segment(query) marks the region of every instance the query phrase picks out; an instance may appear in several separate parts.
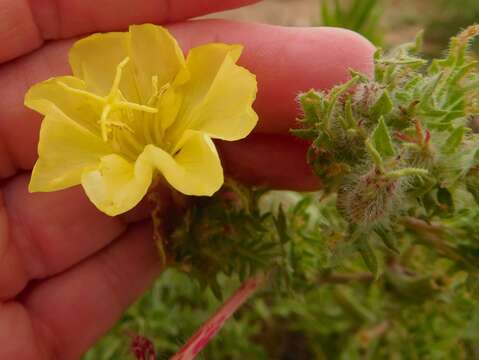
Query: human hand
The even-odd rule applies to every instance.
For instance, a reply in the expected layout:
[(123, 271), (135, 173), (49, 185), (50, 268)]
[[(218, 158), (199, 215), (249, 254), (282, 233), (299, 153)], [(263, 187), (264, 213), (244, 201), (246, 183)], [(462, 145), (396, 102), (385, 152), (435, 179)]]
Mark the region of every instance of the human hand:
[[(36, 150), (41, 117), (23, 106), (24, 94), (31, 85), (50, 77), (69, 73), (67, 53), (74, 40), (69, 38), (93, 32), (123, 30), (133, 23), (171, 23), (214, 11), (255, 2), (250, 0), (199, 0), (192, 2), (185, 0), (124, 0), (118, 1), (52, 0), (48, 1), (2, 0), (0, 8), (0, 114), (0, 327), (0, 358), (24, 360), (35, 359), (77, 359), (110, 327), (118, 320), (125, 308), (140, 296), (161, 271), (149, 224), (137, 213), (118, 218), (111, 218), (99, 212), (78, 188), (52, 193), (29, 194), (27, 190), (29, 175), (37, 156)], [(348, 68), (371, 73), (373, 47), (365, 40), (349, 31), (334, 29), (287, 28), (264, 25), (209, 20), (174, 24), (167, 26), (186, 51), (193, 46), (214, 41), (245, 44), (245, 51), (239, 63), (257, 75), (259, 91), (255, 107), (261, 120), (253, 135), (241, 142), (218, 144), (226, 171), (245, 182), (299, 190), (312, 190), (320, 185), (304, 162), (307, 145), (289, 136), (287, 130), (293, 126), (298, 107), (294, 99), (299, 92), (313, 87), (325, 89), (348, 78)]]

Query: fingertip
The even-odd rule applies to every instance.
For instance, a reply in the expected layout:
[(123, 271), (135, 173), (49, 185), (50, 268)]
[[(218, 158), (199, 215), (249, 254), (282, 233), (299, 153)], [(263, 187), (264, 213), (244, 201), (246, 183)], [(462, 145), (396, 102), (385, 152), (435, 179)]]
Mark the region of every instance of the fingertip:
[(312, 47), (312, 51), (322, 56), (314, 59), (315, 63), (311, 64), (306, 59), (304, 64), (319, 67), (328, 70), (323, 72), (321, 88), (328, 89), (348, 79), (350, 69), (357, 71), (369, 76), (373, 75), (374, 66), (373, 57), (376, 50), (375, 46), (368, 40), (358, 33), (347, 29), (330, 27), (319, 27), (306, 29), (310, 34)]

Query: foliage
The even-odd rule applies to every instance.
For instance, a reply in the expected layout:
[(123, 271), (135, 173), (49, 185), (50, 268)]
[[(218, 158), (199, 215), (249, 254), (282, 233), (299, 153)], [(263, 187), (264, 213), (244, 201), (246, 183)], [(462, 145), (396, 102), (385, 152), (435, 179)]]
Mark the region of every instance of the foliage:
[[(447, 42), (450, 37), (460, 30), (472, 23), (479, 22), (479, 2), (474, 0), (465, 0), (461, 1), (453, 0), (433, 0), (430, 6), (436, 8), (428, 14), (426, 18), (422, 18), (426, 27), (425, 36), (425, 40), (430, 43), (429, 52), (433, 55), (441, 54), (440, 52)], [(476, 43), (474, 50), (479, 52), (479, 47)]]
[[(299, 194), (286, 192), (270, 192), (262, 198), (258, 205), (278, 210), (280, 204), (284, 207), (290, 230), (295, 236), (290, 240), (289, 257), (295, 269), (290, 291), (280, 291), (273, 285), (266, 289), (235, 316), (207, 348), (201, 358), (208, 359), (370, 359), (472, 359), (479, 355), (477, 345), (479, 338), (479, 304), (468, 287), (466, 272), (454, 268), (454, 262), (443, 258), (434, 249), (414, 243), (406, 234), (401, 255), (389, 254), (385, 274), (375, 283), (359, 257), (352, 253), (338, 266), (333, 266), (326, 260), (334, 253), (343, 224), (336, 211), (334, 198), (318, 201), (321, 194)], [(128, 359), (129, 333), (146, 335), (156, 344), (159, 359), (167, 359), (220, 304), (211, 291), (204, 291), (193, 278), (175, 270), (168, 270), (155, 284), (150, 292), (129, 310), (120, 323), (86, 356), (85, 360), (108, 359)], [(237, 277), (220, 275), (217, 280), (223, 291), (230, 294), (240, 283)], [(466, 231), (475, 224), (462, 216), (463, 223), (456, 228)]]
[(273, 281), (246, 307), (240, 310), (202, 354), (207, 359), (451, 359), (473, 359), (479, 357), (479, 237), (478, 136), (470, 131), (471, 119), (477, 115), (479, 78), (476, 62), (468, 56), (470, 41), (479, 31), (479, 27), (471, 27), (453, 39), (447, 57), (428, 63), (417, 56), (420, 42), (404, 45), (385, 55), (378, 51), (374, 80), (352, 71), (352, 80), (327, 92), (311, 91), (299, 97), (304, 111), (300, 128), (293, 133), (312, 142), (307, 161), (323, 181), (324, 189), (318, 193), (302, 194), (251, 189), (230, 181), (212, 198), (194, 199), (175, 228), (166, 249), (174, 267), (162, 276), (147, 295), (131, 308), (114, 330), (86, 355), (85, 360), (128, 358), (128, 332), (139, 333), (153, 339), (161, 358), (169, 357), (219, 304), (218, 299), (238, 286), (242, 279), (258, 272), (269, 272)]
[(338, 0), (324, 0), (320, 2), (321, 9), (320, 14), (320, 24), (324, 26), (340, 27), (352, 30), (361, 34), (378, 46), (382, 43), (382, 35), (380, 23), (381, 13), (379, 8), (380, 0), (352, 0), (347, 2)]
[(258, 201), (263, 192), (249, 189), (231, 180), (227, 180), (221, 191), (212, 197), (190, 199), (188, 209), (170, 237), (169, 257), (173, 264), (199, 281), (202, 287), (210, 287), (218, 298), (222, 298), (222, 291), (217, 279), (221, 275), (231, 276), (237, 274), (242, 282), (260, 270), (273, 267), (279, 259), (282, 243), (275, 226), (275, 219), (270, 212), (261, 213)]
[(390, 250), (397, 251), (395, 241), (407, 230), (416, 235), (418, 241), (426, 242), (470, 271), (477, 271), (477, 265), (464, 254), (460, 247), (442, 244), (445, 231), (441, 223), (442, 219), (452, 217), (462, 210), (478, 206), (473, 195), (476, 194), (479, 138), (470, 128), (472, 119), (477, 115), (479, 75), (476, 70), (478, 63), (467, 55), (471, 39), (479, 34), (479, 26), (472, 26), (458, 36), (453, 38), (446, 58), (432, 61), (429, 65), (415, 54), (420, 47), (420, 37), (415, 43), (403, 45), (384, 57), (380, 50), (376, 55), (375, 78), (371, 79), (353, 72), (351, 80), (327, 93), (311, 91), (299, 97), (305, 113), (300, 130), (293, 130), (295, 134), (312, 141), (307, 159), (317, 175), (323, 180), (326, 193), (338, 193), (337, 208), (348, 223), (348, 242), (355, 245), (372, 271), (377, 275), (380, 267), (370, 243), (379, 238)]

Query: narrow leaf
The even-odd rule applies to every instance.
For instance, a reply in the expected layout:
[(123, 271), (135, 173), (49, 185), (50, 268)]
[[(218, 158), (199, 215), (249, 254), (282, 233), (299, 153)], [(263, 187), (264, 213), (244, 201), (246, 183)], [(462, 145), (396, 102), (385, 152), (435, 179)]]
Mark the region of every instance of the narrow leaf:
[(375, 230), (376, 233), (382, 241), (387, 248), (397, 254), (400, 254), (396, 244), (396, 240), (391, 230), (387, 229), (386, 228), (381, 226), (382, 227), (377, 227)]
[(299, 100), (304, 113), (304, 116), (307, 123), (315, 124), (319, 122), (318, 112), (320, 105), (321, 101), (322, 101), (320, 96), (313, 90), (311, 90), (306, 93), (299, 95)]
[(373, 274), (375, 279), (378, 279), (379, 275), (379, 262), (376, 255), (374, 251), (371, 247), (368, 240), (364, 235), (360, 240), (358, 249), (365, 263), (368, 268)]
[(392, 141), (388, 129), (386, 125), (383, 117), (381, 117), (378, 125), (375, 129), (372, 135), (372, 140), (375, 147), (379, 154), (383, 156), (394, 156), (395, 153)]
[(365, 141), (366, 149), (367, 151), (378, 168), (383, 169), (383, 160), (380, 153), (377, 151), (375, 147), (372, 143), (370, 139), (368, 139)]
[(462, 142), (467, 129), (463, 126), (456, 128), (451, 134), (446, 141), (446, 142), (443, 147), (443, 151), (450, 154), (454, 152), (458, 149)]
[(388, 91), (384, 91), (383, 93), (372, 107), (370, 110), (370, 116), (373, 120), (377, 120), (378, 119), (382, 116), (384, 116), (388, 114), (393, 110), (394, 104), (392, 100)]

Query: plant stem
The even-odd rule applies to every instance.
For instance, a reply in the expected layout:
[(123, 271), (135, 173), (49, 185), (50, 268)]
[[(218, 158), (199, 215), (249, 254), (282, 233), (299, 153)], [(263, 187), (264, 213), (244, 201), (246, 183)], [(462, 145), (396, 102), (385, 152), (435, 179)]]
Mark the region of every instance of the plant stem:
[(265, 276), (255, 276), (245, 281), (241, 286), (220, 308), (208, 321), (204, 323), (181, 349), (177, 354), (173, 356), (170, 360), (193, 360), (199, 352), (202, 351), (209, 342), (218, 332), (222, 328), (225, 323), (237, 310), (243, 304), (260, 288), (266, 283), (267, 277)]
[(366, 283), (374, 281), (374, 275), (368, 272), (360, 273), (338, 273), (332, 272), (319, 276), (318, 279), (319, 283), (346, 284), (357, 282), (362, 282)]

